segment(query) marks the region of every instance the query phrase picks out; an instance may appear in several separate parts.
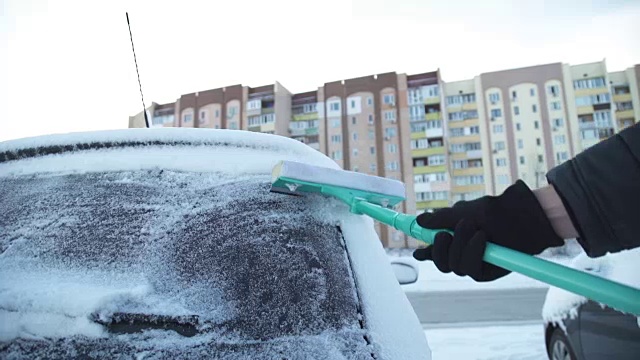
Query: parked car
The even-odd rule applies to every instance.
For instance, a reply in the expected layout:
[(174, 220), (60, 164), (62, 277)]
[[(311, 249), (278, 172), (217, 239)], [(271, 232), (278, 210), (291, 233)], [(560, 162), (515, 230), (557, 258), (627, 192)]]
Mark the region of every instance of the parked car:
[[(545, 322), (545, 337), (548, 356), (553, 360), (602, 360), (606, 359), (627, 360), (640, 360), (640, 319), (634, 315), (622, 313), (613, 309), (582, 297), (556, 288), (550, 288), (543, 309), (543, 315)], [(573, 261), (573, 267), (636, 287), (640, 287), (640, 248), (593, 259), (581, 254)]]
[(302, 197), (270, 193), (270, 171), (278, 160), (291, 160), (338, 168), (331, 159), (297, 141), (278, 136), (227, 130), (175, 129), (132, 129), (30, 138), (0, 143), (0, 358), (110, 358), (339, 359), (431, 359), (423, 329), (399, 285), (374, 228), (372, 219), (351, 214), (342, 203), (315, 195)]

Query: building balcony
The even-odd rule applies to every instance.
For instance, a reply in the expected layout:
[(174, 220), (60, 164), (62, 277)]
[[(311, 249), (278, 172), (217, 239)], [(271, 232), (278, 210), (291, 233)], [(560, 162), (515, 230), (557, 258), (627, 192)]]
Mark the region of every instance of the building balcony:
[(588, 96), (593, 95), (597, 95), (609, 92), (607, 87), (603, 87), (591, 88), (579, 89), (575, 89), (575, 97)]
[(421, 166), (415, 167), (413, 168), (413, 172), (415, 175), (424, 174), (437, 173), (442, 172), (446, 172), (447, 170), (446, 165), (438, 165), (434, 166)]
[(589, 121), (591, 122), (580, 122), (579, 124), (579, 128), (582, 129), (594, 129), (596, 126), (594, 121)]
[(479, 175), (484, 175), (484, 168), (482, 167), (469, 167), (471, 168), (457, 169), (453, 169), (452, 171), (452, 175), (455, 176)]
[(440, 98), (438, 97), (429, 97), (424, 99), (424, 104), (427, 105), (432, 105), (440, 103)]
[(411, 151), (412, 157), (423, 157), (440, 154), (445, 154), (445, 147), (441, 146), (439, 147), (433, 147), (421, 149), (414, 149)]
[(269, 114), (274, 113), (274, 107), (270, 107), (266, 108), (262, 108), (260, 113), (264, 115), (265, 114)]
[(621, 111), (616, 111), (615, 114), (616, 118), (619, 119), (632, 118), (634, 117), (634, 113), (633, 109), (629, 109)]
[(465, 103), (462, 105), (462, 109), (463, 111), (468, 110), (476, 110), (477, 108), (477, 103), (473, 102), (474, 103)]
[(630, 93), (625, 93), (627, 94), (621, 94), (613, 95), (613, 102), (625, 102), (632, 101), (632, 98)]
[(594, 111), (592, 104), (587, 106), (578, 106), (577, 109), (577, 114), (579, 115), (592, 114)]
[(476, 184), (468, 185), (456, 186), (454, 182), (452, 185), (452, 190), (451, 188), (452, 193), (464, 193), (475, 192), (484, 191), (485, 189), (485, 184)]
[(292, 118), (293, 121), (303, 121), (314, 120), (318, 118), (318, 113), (316, 112), (311, 112), (313, 113), (308, 113), (294, 114)]
[(312, 128), (310, 128), (304, 129), (304, 134), (307, 136), (311, 136), (318, 135), (319, 133), (319, 129), (316, 127)]
[(438, 120), (441, 118), (440, 113), (441, 112), (431, 112), (433, 113), (429, 113), (425, 114), (425, 120)]
[(481, 138), (479, 134), (473, 134), (469, 135), (457, 136), (452, 137), (450, 136), (448, 137), (450, 145), (451, 144), (470, 143), (475, 142), (481, 142)]
[(434, 209), (448, 207), (449, 205), (449, 200), (434, 200), (430, 201), (417, 201), (416, 204), (416, 208), (420, 210), (427, 209)]
[(430, 128), (432, 129), (427, 129), (425, 132), (427, 138), (439, 137), (443, 137), (444, 135), (444, 129), (442, 128)]
[(451, 128), (470, 127), (479, 125), (479, 120), (478, 118), (474, 118), (472, 119), (458, 120), (452, 121), (448, 121), (448, 127)]
[(421, 131), (417, 132), (412, 132), (410, 135), (410, 137), (412, 140), (426, 138), (426, 132), (424, 131)]

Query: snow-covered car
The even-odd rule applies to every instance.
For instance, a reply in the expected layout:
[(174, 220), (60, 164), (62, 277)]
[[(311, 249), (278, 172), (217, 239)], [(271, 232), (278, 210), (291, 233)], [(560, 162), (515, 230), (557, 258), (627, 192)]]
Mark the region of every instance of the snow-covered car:
[[(640, 318), (630, 314), (626, 314), (578, 295), (551, 286), (548, 292), (543, 308), (546, 348), (550, 360), (602, 360), (606, 359), (627, 360), (640, 360)], [(597, 258), (589, 258), (584, 253), (577, 256), (572, 262), (571, 266), (640, 289), (640, 249), (634, 249)]]
[(28, 138), (0, 143), (0, 358), (108, 358), (165, 359), (192, 358), (259, 359), (430, 359), (431, 355), (424, 333), (390, 266), (371, 219), (351, 214), (342, 203), (316, 195), (301, 197), (270, 193), (270, 170), (280, 160), (302, 161), (319, 166), (339, 168), (331, 159), (297, 141), (278, 136), (229, 130), (172, 129), (132, 129)]

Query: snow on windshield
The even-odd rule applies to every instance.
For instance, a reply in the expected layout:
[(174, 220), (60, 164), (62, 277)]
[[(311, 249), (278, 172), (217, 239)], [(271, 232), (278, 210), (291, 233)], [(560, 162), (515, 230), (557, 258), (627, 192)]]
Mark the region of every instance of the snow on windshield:
[[(581, 270), (593, 272), (596, 275), (627, 285), (640, 289), (640, 263), (638, 259), (640, 255), (640, 249), (632, 249), (606, 255), (598, 258), (590, 258), (583, 252), (573, 260), (571, 267)], [(584, 297), (555, 287), (551, 287), (548, 291), (542, 312), (544, 321), (554, 323), (560, 326), (563, 326), (562, 320), (566, 318), (575, 318), (577, 315), (577, 308), (589, 300)], [(637, 319), (640, 327), (640, 318)]]
[[(203, 346), (215, 347), (219, 354), (225, 354), (225, 345), (274, 340), (281, 346), (295, 347), (282, 339), (303, 336), (304, 351), (318, 351), (326, 348), (347, 358), (355, 354), (370, 354), (374, 349), (363, 339), (367, 332), (359, 326), (358, 302), (343, 243), (336, 221), (318, 215), (317, 207), (327, 200), (270, 194), (268, 175), (239, 179), (213, 174), (182, 173), (170, 171), (140, 171), (131, 172), (2, 177), (3, 194), (0, 205), (4, 215), (1, 221), (0, 307), (1, 341), (16, 339), (83, 336), (75, 339), (80, 343), (107, 336), (105, 328), (89, 319), (97, 318), (107, 323), (115, 313), (153, 315), (196, 316)], [(153, 350), (141, 334), (110, 337), (115, 343), (105, 347), (121, 348), (126, 343)], [(52, 342), (46, 349), (59, 349)], [(17, 350), (21, 341), (12, 341)]]

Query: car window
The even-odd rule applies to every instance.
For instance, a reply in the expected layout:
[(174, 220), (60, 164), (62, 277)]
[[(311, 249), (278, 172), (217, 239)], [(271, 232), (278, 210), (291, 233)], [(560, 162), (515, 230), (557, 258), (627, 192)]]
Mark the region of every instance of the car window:
[(319, 358), (370, 357), (373, 351), (364, 326), (356, 288), (339, 226), (325, 220), (310, 198), (269, 193), (269, 178), (265, 176), (230, 178), (220, 174), (189, 173), (156, 170), (107, 173), (89, 173), (0, 177), (0, 288), (0, 323), (15, 323), (1, 339), (9, 351), (30, 354), (71, 351), (113, 352), (138, 354), (144, 351), (159, 352), (170, 357), (180, 354), (195, 357), (216, 354), (221, 357), (268, 358), (296, 354)]

